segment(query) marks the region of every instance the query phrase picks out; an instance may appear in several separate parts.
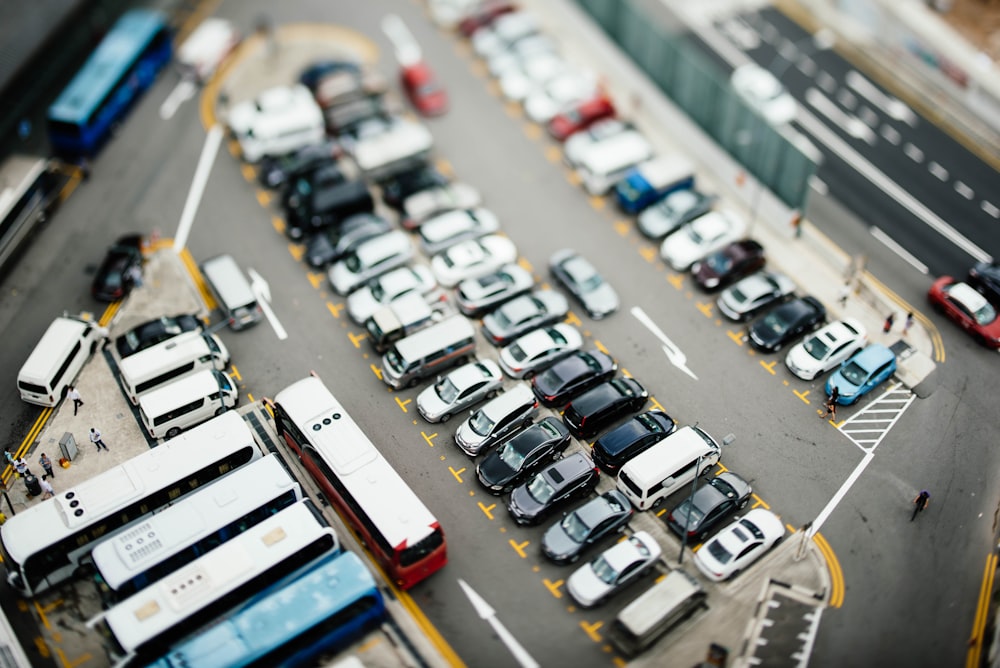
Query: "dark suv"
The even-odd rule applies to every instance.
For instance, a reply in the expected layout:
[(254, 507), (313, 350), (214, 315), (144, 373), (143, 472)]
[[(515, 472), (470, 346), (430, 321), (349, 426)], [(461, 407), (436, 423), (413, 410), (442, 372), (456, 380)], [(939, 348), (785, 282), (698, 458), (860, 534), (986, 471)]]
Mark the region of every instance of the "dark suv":
[(648, 393), (634, 378), (615, 378), (597, 386), (574, 399), (566, 408), (563, 414), (563, 419), (570, 432), (578, 438), (590, 438), (622, 416), (640, 410), (648, 400)]
[(672, 418), (661, 410), (651, 410), (635, 416), (630, 420), (600, 437), (593, 445), (592, 455), (595, 463), (603, 470), (614, 476), (626, 462), (657, 443), (676, 430), (676, 425)]
[(374, 209), (374, 201), (366, 183), (360, 180), (350, 180), (322, 186), (307, 194), (297, 193), (289, 198), (286, 208), (286, 231), (289, 237), (296, 240), (300, 239), (309, 233), (313, 233), (335, 224), (352, 215), (362, 213), (372, 213)]
[(513, 489), (507, 503), (507, 508), (514, 520), (521, 525), (533, 525), (549, 515), (557, 506), (575, 498), (587, 496), (597, 485), (601, 472), (585, 454), (577, 452), (550, 464), (521, 485)]

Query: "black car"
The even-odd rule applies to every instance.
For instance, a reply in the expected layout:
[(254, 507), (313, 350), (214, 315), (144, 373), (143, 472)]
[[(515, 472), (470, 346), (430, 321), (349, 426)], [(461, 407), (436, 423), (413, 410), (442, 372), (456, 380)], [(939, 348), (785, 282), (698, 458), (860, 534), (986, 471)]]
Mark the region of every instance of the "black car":
[(395, 210), (400, 211), (406, 198), (420, 191), (435, 187), (447, 185), (448, 179), (432, 166), (425, 163), (408, 170), (394, 175), (379, 183), (384, 203)]
[(312, 268), (322, 268), (348, 254), (364, 241), (393, 230), (391, 223), (382, 217), (368, 212), (351, 216), (342, 221), (339, 225), (328, 227), (309, 237), (306, 243), (306, 261)]
[(118, 357), (122, 359), (187, 331), (200, 331), (204, 328), (202, 322), (195, 314), (184, 314), (176, 316), (156, 318), (137, 325), (115, 339), (114, 344)]
[(327, 59), (314, 62), (307, 67), (300, 73), (299, 82), (314, 92), (323, 78), (336, 72), (344, 71), (354, 73), (360, 76), (361, 70), (360, 65), (354, 61), (336, 60), (331, 60)]
[(363, 213), (372, 213), (374, 209), (374, 202), (366, 182), (359, 180), (350, 180), (319, 188), (308, 197), (292, 199), (286, 211), (286, 232), (291, 239), (298, 240), (310, 233), (314, 233), (338, 223), (353, 215)]
[(633, 513), (633, 507), (622, 492), (614, 489), (602, 494), (569, 513), (545, 531), (541, 545), (542, 552), (549, 559), (558, 564), (564, 564), (576, 562), (587, 548), (605, 537), (621, 531), (631, 518)]
[(990, 301), (996, 305), (1000, 305), (1000, 264), (981, 262), (973, 266), (968, 273), (968, 283), (982, 293)]
[(738, 475), (728, 471), (720, 474), (683, 501), (668, 514), (666, 519), (668, 527), (678, 536), (682, 536), (687, 531), (689, 541), (696, 543), (703, 541), (710, 531), (737, 510), (745, 508), (749, 501), (752, 491), (750, 484)]
[(477, 475), (481, 483), (493, 494), (507, 493), (533, 472), (556, 457), (567, 448), (571, 441), (570, 435), (563, 424), (556, 418), (549, 416), (531, 426), (505, 441), (483, 458), (477, 466)]
[(540, 402), (547, 406), (563, 406), (575, 396), (613, 377), (618, 368), (617, 362), (605, 353), (595, 349), (586, 351), (577, 351), (532, 378), (532, 389)]
[(328, 141), (320, 144), (310, 145), (288, 155), (277, 157), (268, 156), (262, 159), (258, 172), (258, 178), (261, 184), (267, 187), (276, 189), (284, 186), (298, 177), (334, 163), (342, 152), (339, 145), (336, 141)]
[(648, 393), (634, 378), (616, 378), (596, 386), (570, 402), (563, 414), (563, 419), (570, 432), (578, 438), (589, 438), (624, 415), (639, 411), (648, 401)]
[(345, 181), (346, 178), (336, 162), (328, 162), (308, 170), (304, 170), (287, 181), (281, 196), (281, 206), (287, 210), (295, 208), (308, 201), (316, 191)]
[(825, 307), (812, 296), (796, 298), (772, 308), (748, 327), (748, 335), (751, 346), (763, 352), (776, 352), (786, 344), (806, 333), (817, 329), (824, 323), (826, 316)]
[(520, 486), (514, 488), (507, 502), (507, 509), (516, 522), (521, 525), (533, 525), (549, 515), (555, 508), (569, 500), (586, 496), (596, 487), (600, 477), (600, 471), (585, 454), (577, 452), (551, 463)]
[(677, 429), (673, 419), (662, 410), (651, 410), (638, 415), (600, 437), (593, 445), (592, 455), (596, 464), (607, 473), (615, 475), (626, 462), (657, 443)]
[(92, 281), (91, 293), (94, 298), (100, 301), (111, 302), (124, 298), (137, 283), (141, 283), (144, 237), (138, 233), (120, 237), (108, 250)]

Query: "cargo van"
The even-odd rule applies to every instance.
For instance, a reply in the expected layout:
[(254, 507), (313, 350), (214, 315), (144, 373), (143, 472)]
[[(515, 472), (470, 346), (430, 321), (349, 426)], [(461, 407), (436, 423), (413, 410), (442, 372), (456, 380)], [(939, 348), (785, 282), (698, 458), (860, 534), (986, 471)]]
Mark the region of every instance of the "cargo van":
[(309, 145), (321, 143), (325, 137), (325, 121), (322, 111), (306, 86), (296, 85), (291, 87), (280, 86), (263, 91), (255, 98), (233, 106), (227, 116), (227, 123), (232, 133), (239, 143), (245, 160), (249, 162), (256, 162), (267, 156), (282, 156)]
[(205, 261), (201, 264), (200, 269), (224, 316), (233, 330), (241, 330), (259, 321), (263, 313), (244, 273), (231, 255), (223, 254)]
[(721, 457), (721, 446), (708, 434), (696, 426), (684, 426), (649, 449), (625, 463), (617, 475), (617, 487), (630, 501), (637, 510), (646, 510), (659, 504), (662, 500), (716, 465)]
[(706, 593), (697, 580), (683, 570), (673, 570), (662, 580), (653, 586), (623, 609), (612, 622), (608, 636), (613, 645), (627, 657), (632, 658), (651, 646), (669, 630), (690, 616), (699, 608), (705, 606)]
[(636, 165), (653, 157), (653, 148), (647, 139), (637, 131), (626, 131), (612, 136), (589, 147), (581, 158), (576, 170), (587, 192), (592, 195), (604, 195)]
[(456, 315), (401, 339), (384, 354), (382, 360), (382, 376), (384, 381), (393, 388), (416, 385), (422, 378), (440, 373), (446, 368), (460, 364), (465, 361), (475, 350), (474, 328), (470, 321), (462, 316)]
[(448, 305), (444, 293), (438, 291), (440, 299), (435, 302), (433, 294), (429, 297), (418, 292), (407, 293), (380, 308), (367, 319), (364, 324), (370, 341), (375, 350), (381, 353), (386, 351), (392, 344), (441, 320), (452, 312)]
[(307, 235), (338, 223), (351, 215), (374, 212), (374, 200), (366, 183), (359, 180), (347, 180), (318, 187), (306, 196), (298, 193), (289, 198), (286, 214), (286, 232), (290, 238), (298, 240)]
[(190, 331), (150, 347), (123, 360), (119, 367), (122, 386), (131, 403), (137, 406), (139, 396), (176, 379), (183, 377), (204, 369), (225, 370), (230, 360), (229, 352), (221, 341), (214, 334)]
[(631, 169), (615, 186), (616, 199), (620, 208), (627, 213), (636, 214), (676, 190), (694, 188), (694, 165), (682, 155), (673, 154), (655, 158), (642, 163)]
[(21, 399), (29, 403), (49, 407), (54, 406), (63, 398), (85, 363), (108, 335), (108, 331), (87, 317), (63, 315), (51, 323), (18, 373), (17, 384)]
[(185, 429), (195, 426), (236, 406), (238, 399), (238, 391), (229, 374), (213, 369), (205, 369), (189, 376), (175, 380), (139, 397), (139, 409), (140, 417), (148, 433), (155, 438), (172, 438)]

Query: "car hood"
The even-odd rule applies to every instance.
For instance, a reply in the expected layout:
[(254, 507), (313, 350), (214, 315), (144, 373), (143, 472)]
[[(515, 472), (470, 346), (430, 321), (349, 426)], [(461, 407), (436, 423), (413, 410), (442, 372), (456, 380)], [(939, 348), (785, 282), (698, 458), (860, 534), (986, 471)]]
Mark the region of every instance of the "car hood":
[(382, 306), (373, 296), (370, 289), (363, 287), (349, 295), (347, 302), (349, 315), (357, 322), (362, 323)]
[(526, 519), (533, 519), (546, 510), (547, 506), (540, 503), (532, 497), (528, 490), (527, 485), (523, 485), (514, 489), (509, 500), (510, 505), (518, 515)]
[(593, 604), (603, 596), (609, 589), (608, 585), (597, 577), (593, 570), (588, 564), (575, 571), (567, 580), (567, 587), (578, 602), (585, 605)]
[(450, 406), (442, 401), (435, 390), (432, 384), (420, 393), (417, 398), (417, 403), (420, 410), (427, 415), (433, 417), (437, 417), (450, 408)]
[(544, 535), (542, 541), (543, 548), (549, 555), (557, 560), (567, 558), (578, 551), (582, 545), (572, 540), (562, 527), (560, 523), (556, 523), (547, 530)]
[(823, 361), (817, 359), (809, 353), (801, 343), (789, 349), (786, 358), (786, 364), (790, 367), (805, 372), (813, 371), (821, 368)]
[(317, 267), (323, 266), (338, 259), (336, 250), (326, 234), (315, 234), (308, 241), (306, 255), (310, 266)]
[(661, 247), (661, 256), (669, 262), (671, 266), (678, 270), (686, 270), (693, 263), (705, 254), (707, 249), (695, 243), (690, 237), (685, 228), (683, 228), (665, 238)]
[(469, 425), (468, 419), (459, 426), (455, 435), (455, 439), (460, 448), (468, 454), (473, 455), (478, 454), (488, 441), (490, 436), (483, 437), (473, 431)]
[(484, 483), (496, 485), (500, 486), (509, 483), (518, 473), (513, 470), (493, 451), (481, 461), (478, 467), (478, 471), (481, 479)]
[(583, 298), (590, 309), (596, 313), (601, 314), (607, 314), (615, 311), (618, 307), (620, 302), (619, 297), (615, 289), (609, 283), (604, 283), (596, 289), (585, 294)]

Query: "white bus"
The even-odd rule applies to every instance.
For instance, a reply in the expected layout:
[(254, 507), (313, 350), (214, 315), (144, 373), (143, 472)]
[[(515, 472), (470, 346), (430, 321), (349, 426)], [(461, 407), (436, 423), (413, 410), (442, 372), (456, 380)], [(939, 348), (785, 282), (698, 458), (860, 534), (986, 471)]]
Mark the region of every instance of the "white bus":
[(0, 549), (10, 585), (25, 597), (31, 597), (71, 578), (85, 555), (89, 554), (97, 542), (110, 537), (191, 492), (262, 456), (249, 427), (239, 415), (234, 412), (225, 414), (180, 437), (141, 454), (45, 501), (39, 502), (9, 518), (0, 528)]
[(307, 498), (271, 517), (87, 622), (87, 627), (97, 627), (106, 638), (108, 650), (116, 666), (154, 661), (180, 639), (205, 626), (254, 594), (319, 558), (339, 552), (339, 545), (335, 533), (312, 503)]
[(52, 208), (58, 195), (58, 179), (50, 160), (40, 156), (20, 155), (16, 154), (8, 157), (0, 166), (0, 269), (4, 266), (30, 234), (35, 226), (44, 221)]
[(98, 589), (105, 604), (109, 606), (139, 591), (303, 498), (300, 486), (291, 476), (277, 455), (267, 455), (184, 499), (165, 510), (97, 545), (92, 553)]
[(122, 360), (119, 369), (122, 386), (133, 405), (138, 405), (139, 396), (176, 379), (188, 376), (200, 370), (213, 368), (223, 372), (230, 362), (229, 351), (217, 336), (208, 332), (192, 331), (186, 332), (141, 351)]
[(362, 537), (383, 568), (400, 587), (409, 588), (444, 566), (447, 560), (445, 536), (437, 519), (387, 461), (318, 377), (310, 376), (291, 385), (276, 395), (273, 408), (277, 430), (320, 486), (327, 498), (335, 504), (341, 515)]

